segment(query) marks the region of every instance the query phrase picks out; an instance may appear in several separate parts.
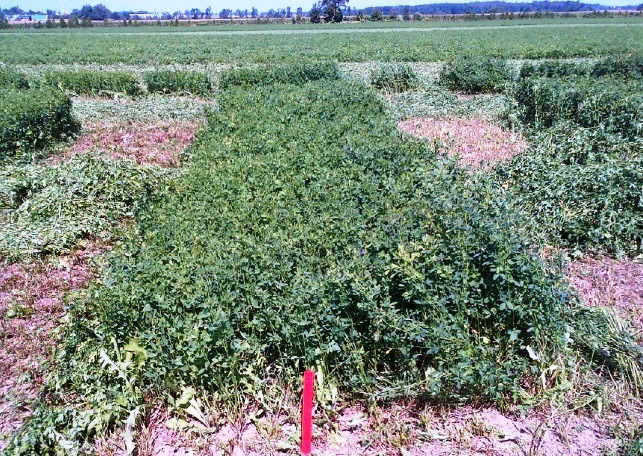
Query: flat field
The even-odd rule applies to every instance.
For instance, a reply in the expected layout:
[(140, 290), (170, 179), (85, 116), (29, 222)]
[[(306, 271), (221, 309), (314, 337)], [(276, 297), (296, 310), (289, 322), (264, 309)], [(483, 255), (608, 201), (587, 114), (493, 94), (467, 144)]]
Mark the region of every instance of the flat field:
[(461, 22), (396, 22), (351, 24), (17, 30), (1, 32), (0, 109), (0, 449), (11, 455), (56, 454), (298, 454), (301, 378), (304, 368), (317, 374), (313, 449), (320, 454), (639, 454), (643, 449), (641, 390), (643, 383), (643, 130), (643, 21), (642, 17)]
[(643, 51), (643, 18), (608, 18), (602, 19), (574, 19), (479, 22), (394, 22), (382, 24), (341, 24), (335, 27), (307, 25), (251, 26), (189, 28), (181, 27), (138, 27), (79, 30), (45, 30), (0, 32), (0, 44), (5, 51), (0, 60), (8, 64), (59, 64), (122, 63), (152, 65), (207, 63), (237, 64), (291, 62), (303, 59), (346, 62), (385, 61), (442, 61), (464, 53), (508, 59), (525, 59), (595, 57)]

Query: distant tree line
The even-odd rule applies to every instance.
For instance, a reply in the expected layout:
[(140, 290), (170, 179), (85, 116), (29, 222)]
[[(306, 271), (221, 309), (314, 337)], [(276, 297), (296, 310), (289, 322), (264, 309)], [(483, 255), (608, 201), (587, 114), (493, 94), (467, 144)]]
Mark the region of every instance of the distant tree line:
[(95, 21), (121, 21), (123, 26), (137, 25), (137, 20), (157, 19), (157, 23), (172, 20), (174, 25), (179, 25), (179, 19), (217, 19), (231, 20), (236, 18), (247, 19), (289, 19), (294, 23), (304, 20), (314, 23), (335, 23), (342, 22), (345, 16), (355, 16), (360, 20), (380, 21), (386, 19), (421, 20), (423, 16), (462, 15), (466, 18), (478, 19), (479, 15), (500, 13), (511, 19), (514, 13), (518, 14), (541, 17), (541, 13), (568, 13), (582, 11), (591, 11), (596, 12), (619, 9), (643, 11), (643, 4), (617, 7), (573, 1), (540, 1), (513, 3), (502, 1), (494, 1), (459, 3), (440, 3), (411, 6), (407, 5), (370, 7), (359, 10), (347, 6), (348, 0), (321, 0), (312, 6), (311, 10), (304, 12), (301, 7), (293, 11), (290, 7), (273, 9), (260, 13), (257, 8), (235, 10), (224, 8), (218, 13), (214, 13), (211, 7), (202, 10), (195, 8), (183, 11), (164, 12), (150, 18), (148, 11), (111, 11), (103, 4), (90, 5), (85, 3), (81, 9), (74, 9), (71, 14), (57, 12), (49, 9), (44, 13), (40, 11), (24, 10), (17, 6), (0, 9), (0, 28), (9, 27), (8, 16), (46, 14), (48, 18), (45, 24), (38, 23), (35, 27), (58, 28), (91, 27)]
[[(372, 7), (364, 8), (361, 12), (366, 15), (370, 15), (376, 10), (383, 15), (400, 14), (407, 12), (411, 14), (437, 15), (450, 14), (485, 14), (494, 13), (551, 12), (601, 11), (615, 9), (613, 7), (597, 4), (590, 4), (573, 1), (541, 1), (514, 3), (499, 1), (488, 1), (486, 2), (452, 3), (441, 3), (410, 6), (405, 5)], [(619, 7), (623, 9), (638, 9), (634, 5), (627, 7)]]

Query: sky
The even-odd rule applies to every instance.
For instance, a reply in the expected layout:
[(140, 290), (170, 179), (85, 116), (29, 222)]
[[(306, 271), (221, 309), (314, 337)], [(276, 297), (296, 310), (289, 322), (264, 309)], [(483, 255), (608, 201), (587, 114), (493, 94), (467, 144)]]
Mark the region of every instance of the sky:
[[(158, 12), (184, 10), (194, 8), (205, 9), (210, 6), (213, 12), (218, 12), (225, 8), (233, 9), (250, 10), (254, 5), (260, 12), (290, 6), (293, 11), (298, 7), (302, 7), (305, 11), (309, 10), (314, 2), (313, 0), (0, 0), (0, 7), (7, 8), (18, 5), (25, 10), (45, 11), (48, 9), (67, 12), (77, 8), (81, 8), (84, 4), (93, 4), (102, 3), (109, 9), (113, 11), (135, 11), (142, 10)], [(356, 8), (363, 8), (371, 6), (379, 6), (409, 4), (447, 3), (465, 3), (469, 0), (444, 1), (446, 0), (419, 1), (415, 2), (388, 0), (351, 0), (347, 5)], [(642, 0), (579, 0), (586, 3), (598, 3), (603, 5), (616, 6), (638, 4)]]

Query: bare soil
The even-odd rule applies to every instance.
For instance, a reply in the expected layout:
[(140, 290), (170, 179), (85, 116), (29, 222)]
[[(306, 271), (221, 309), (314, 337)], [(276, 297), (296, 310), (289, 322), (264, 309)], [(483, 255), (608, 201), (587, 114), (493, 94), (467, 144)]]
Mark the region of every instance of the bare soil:
[[(313, 429), (313, 455), (406, 455), (410, 456), (433, 455), (577, 455), (616, 454), (619, 442), (610, 432), (617, 418), (608, 419), (554, 410), (534, 412), (525, 417), (500, 412), (495, 408), (456, 407), (450, 408), (394, 405), (368, 411), (358, 407), (348, 407), (330, 421), (318, 420)], [(168, 413), (155, 410), (153, 417), (141, 432), (141, 454), (159, 456), (245, 455), (252, 456), (284, 454), (299, 454), (299, 428), (296, 414), (264, 417), (252, 422), (230, 423), (204, 432), (196, 426), (190, 431), (171, 430), (165, 424), (170, 417)], [(112, 445), (100, 445), (98, 455), (119, 455), (124, 453), (113, 438)]]

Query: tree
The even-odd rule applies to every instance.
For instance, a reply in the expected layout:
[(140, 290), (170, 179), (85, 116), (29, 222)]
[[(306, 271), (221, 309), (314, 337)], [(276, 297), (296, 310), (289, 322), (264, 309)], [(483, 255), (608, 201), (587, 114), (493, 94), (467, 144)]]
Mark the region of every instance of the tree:
[(59, 21), (59, 27), (62, 28), (67, 28), (67, 24), (63, 17), (61, 17)]
[(643, 11), (643, 3), (641, 4), (639, 4), (637, 8), (637, 11)]
[(77, 16), (81, 19), (87, 19), (95, 21), (101, 21), (111, 16), (111, 12), (106, 6), (102, 4), (98, 4), (93, 6), (86, 4), (79, 10), (73, 10), (73, 14)]
[(251, 18), (257, 18), (258, 16), (258, 12), (257, 8), (253, 7), (252, 6), (251, 13)]
[(310, 22), (313, 23), (320, 23), (321, 21), (321, 10), (318, 6), (317, 4), (314, 4), (309, 13)]
[(8, 28), (8, 21), (4, 13), (0, 9), (0, 29)]
[(370, 16), (370, 20), (373, 21), (383, 21), (384, 18), (383, 15), (380, 10), (376, 8), (376, 9), (373, 10)]
[(409, 21), (411, 20), (411, 16), (410, 9), (411, 8), (405, 7), (403, 13), (403, 20), (405, 21)]
[(343, 18), (343, 12), (341, 8), (344, 7), (349, 0), (322, 0), (321, 5), (323, 9), (323, 16), (324, 22), (330, 22), (337, 23), (342, 22)]
[(69, 28), (76, 28), (80, 27), (79, 17), (74, 14), (72, 14), (69, 18), (68, 24)]
[(26, 12), (17, 6), (15, 6), (8, 9), (5, 9), (4, 12), (5, 13), (9, 15), (22, 15)]

